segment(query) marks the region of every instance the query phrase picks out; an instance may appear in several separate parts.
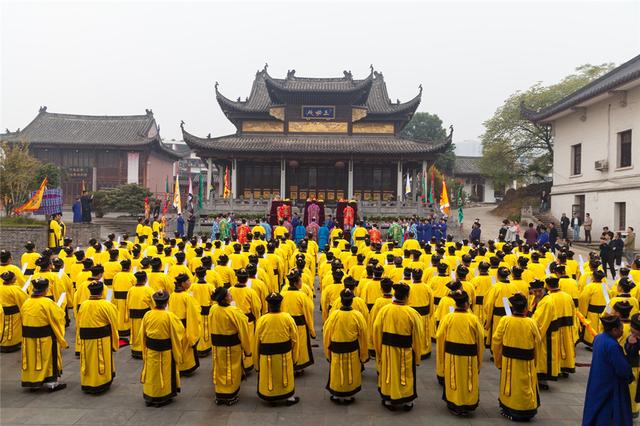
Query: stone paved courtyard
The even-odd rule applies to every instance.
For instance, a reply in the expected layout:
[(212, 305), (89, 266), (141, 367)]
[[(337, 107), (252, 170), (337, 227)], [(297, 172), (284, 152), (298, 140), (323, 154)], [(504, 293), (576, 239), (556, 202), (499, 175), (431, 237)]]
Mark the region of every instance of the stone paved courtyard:
[[(412, 412), (389, 412), (381, 406), (376, 387), (376, 375), (373, 361), (367, 364), (363, 379), (363, 390), (358, 394), (356, 402), (349, 406), (337, 406), (330, 402), (325, 387), (329, 368), (320, 347), (314, 348), (315, 365), (307, 369), (304, 376), (296, 379), (296, 390), (302, 401), (293, 407), (271, 407), (259, 400), (256, 394), (256, 372), (252, 373), (241, 388), (240, 403), (231, 407), (215, 406), (211, 378), (211, 357), (204, 358), (194, 376), (182, 379), (182, 391), (174, 403), (162, 408), (149, 408), (144, 405), (139, 375), (142, 363), (130, 357), (130, 350), (127, 346), (117, 354), (117, 374), (111, 389), (105, 394), (98, 396), (86, 395), (80, 390), (79, 363), (72, 351), (74, 337), (70, 327), (66, 334), (71, 347), (63, 351), (64, 372), (63, 379), (68, 385), (67, 389), (52, 394), (42, 391), (33, 393), (20, 387), (20, 353), (0, 354), (1, 391), (0, 396), (0, 425), (24, 424), (95, 425), (161, 424), (200, 425), (260, 425), (357, 426), (361, 425), (424, 424), (488, 425), (498, 423), (510, 424), (498, 413), (498, 371), (489, 361), (489, 355), (486, 351), (480, 379), (480, 406), (472, 417), (458, 418), (450, 415), (441, 399), (441, 389), (435, 378), (435, 358), (427, 359), (417, 368), (418, 381), (417, 385), (418, 399)], [(568, 379), (551, 384), (551, 390), (541, 393), (541, 407), (534, 421), (539, 424), (562, 425), (578, 424), (581, 418), (588, 368), (578, 367), (577, 372)], [(577, 351), (578, 362), (590, 362), (590, 354), (581, 344)], [(317, 327), (318, 337), (314, 343), (321, 343), (321, 328)], [(316, 322), (320, 323), (320, 315), (316, 312)]]

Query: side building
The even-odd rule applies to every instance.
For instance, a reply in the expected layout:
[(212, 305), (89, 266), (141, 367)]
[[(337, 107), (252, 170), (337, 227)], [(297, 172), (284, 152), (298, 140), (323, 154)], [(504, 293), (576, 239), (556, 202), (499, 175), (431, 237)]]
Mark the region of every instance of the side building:
[(558, 219), (563, 212), (569, 216), (576, 212), (583, 220), (586, 212), (593, 218), (593, 235), (595, 240), (599, 235), (602, 227), (607, 226), (611, 229), (624, 231), (628, 226), (640, 229), (640, 145), (635, 138), (640, 131), (640, 57), (639, 55), (548, 107), (537, 111), (522, 106), (522, 116), (534, 122), (551, 126), (554, 142), (553, 184), (551, 192), (551, 212)]
[[(386, 201), (402, 199), (405, 190), (403, 176), (414, 175), (434, 162), (435, 156), (451, 142), (451, 134), (443, 141), (419, 141), (401, 137), (400, 132), (412, 117), (420, 102), (422, 90), (412, 99), (404, 103), (390, 101), (382, 73), (372, 70), (365, 79), (354, 79), (348, 70), (339, 78), (306, 78), (297, 76), (294, 69), (288, 72), (286, 78), (275, 78), (269, 75), (266, 67), (256, 73), (250, 94), (245, 100), (231, 100), (221, 94), (216, 83), (216, 98), (224, 114), (236, 126), (236, 133), (217, 137), (201, 137), (190, 134), (182, 123), (183, 139), (207, 165), (210, 194), (214, 164), (220, 174), (219, 182), (227, 169), (230, 173), (231, 198), (236, 199), (269, 199), (276, 196), (301, 201), (311, 198), (321, 199), (330, 204), (341, 199), (355, 199), (367, 201)], [(223, 189), (221, 184), (213, 197), (221, 197)]]
[(144, 115), (112, 116), (98, 116), (52, 113), (47, 111), (47, 107), (41, 107), (37, 116), (24, 129), (0, 134), (0, 141), (11, 143), (25, 142), (29, 144), (30, 153), (44, 163), (52, 163), (60, 167), (63, 173), (62, 187), (65, 205), (71, 204), (75, 197), (79, 196), (83, 186), (89, 191), (114, 187), (122, 184), (133, 183), (147, 187), (152, 192), (164, 191), (166, 176), (173, 176), (175, 162), (181, 158), (179, 154), (172, 150), (161, 142), (158, 126), (150, 109)]
[(470, 201), (482, 203), (493, 203), (504, 195), (502, 191), (497, 191), (490, 180), (483, 175), (480, 169), (480, 164), (481, 157), (465, 156), (456, 156), (454, 171), (454, 177), (460, 179), (464, 182), (463, 190), (469, 197)]

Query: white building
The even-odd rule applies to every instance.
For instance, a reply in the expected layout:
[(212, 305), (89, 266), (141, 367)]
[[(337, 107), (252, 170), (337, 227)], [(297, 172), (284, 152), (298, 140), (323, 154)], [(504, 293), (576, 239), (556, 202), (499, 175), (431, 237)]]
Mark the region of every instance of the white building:
[(554, 138), (553, 186), (551, 193), (551, 211), (557, 219), (565, 212), (568, 216), (577, 212), (583, 219), (585, 213), (590, 213), (593, 220), (592, 237), (596, 239), (604, 225), (614, 230), (624, 230), (630, 225), (637, 231), (640, 227), (640, 144), (636, 136), (640, 133), (640, 55), (548, 107), (536, 112), (523, 108), (522, 116), (537, 123), (551, 124)]
[(495, 191), (491, 181), (484, 176), (481, 172), (479, 164), (481, 157), (461, 156), (456, 156), (456, 160), (454, 168), (454, 177), (464, 181), (464, 185), (463, 189), (472, 202), (491, 203), (496, 202), (496, 197), (502, 197), (504, 193)]

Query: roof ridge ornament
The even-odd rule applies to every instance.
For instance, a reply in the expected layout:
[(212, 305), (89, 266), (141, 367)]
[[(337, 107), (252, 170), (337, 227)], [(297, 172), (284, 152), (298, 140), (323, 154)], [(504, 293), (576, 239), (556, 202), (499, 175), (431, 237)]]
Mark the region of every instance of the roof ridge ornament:
[(41, 106), (39, 109), (39, 113), (42, 113), (47, 111), (47, 106), (45, 105), (46, 106)]
[(152, 109), (145, 109), (146, 115), (151, 116), (153, 116), (153, 113)]
[(266, 73), (268, 68), (268, 64), (266, 61), (265, 64), (263, 68), (263, 72), (265, 72)]
[(184, 120), (181, 120), (180, 125), (181, 130), (184, 131), (184, 124), (185, 124)]
[(423, 89), (423, 88), (422, 84), (419, 84), (419, 93), (421, 96)]
[(449, 128), (449, 135), (447, 137), (448, 140), (451, 141), (452, 141), (453, 130), (453, 125), (450, 125)]
[(294, 69), (292, 69), (287, 71), (287, 75), (286, 78), (289, 79), (294, 79), (295, 77), (296, 70)]
[(218, 91), (219, 83), (218, 81), (215, 81), (214, 87), (216, 91)]
[(344, 79), (348, 80), (352, 80), (353, 78), (353, 76), (351, 70), (348, 71), (344, 70), (343, 72), (344, 76)]
[(374, 65), (372, 64), (370, 64), (370, 73), (374, 73)]

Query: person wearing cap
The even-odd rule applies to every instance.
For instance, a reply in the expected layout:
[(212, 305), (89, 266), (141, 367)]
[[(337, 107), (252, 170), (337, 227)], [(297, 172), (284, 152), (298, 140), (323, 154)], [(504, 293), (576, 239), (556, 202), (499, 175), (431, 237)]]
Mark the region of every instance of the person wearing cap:
[(7, 250), (0, 250), (0, 275), (4, 273), (9, 271), (13, 273), (15, 277), (15, 284), (21, 287), (25, 284), (26, 280), (22, 270), (15, 265), (12, 264), (13, 260), (11, 252)]
[(62, 213), (55, 213), (51, 215), (48, 227), (48, 247), (53, 250), (59, 250), (62, 244), (62, 240), (63, 236), (61, 223), (60, 222), (62, 217)]
[(193, 274), (185, 262), (186, 258), (186, 254), (182, 251), (179, 251), (174, 254), (174, 259), (176, 260), (176, 264), (169, 267), (168, 274), (171, 279), (175, 280), (175, 276), (176, 277), (181, 274), (186, 274), (192, 282), (194, 279)]
[(536, 350), (536, 357), (537, 375), (540, 389), (549, 390), (548, 380), (556, 381), (560, 370), (558, 359), (558, 335), (554, 326), (554, 320), (556, 319), (555, 306), (552, 300), (547, 294), (545, 290), (545, 282), (536, 279), (530, 283), (530, 288), (532, 295), (530, 302), (529, 315), (536, 322), (541, 337), (541, 341)]
[(142, 320), (140, 330), (141, 336), (143, 357), (144, 361), (140, 380), (143, 385), (143, 397), (147, 406), (162, 406), (170, 403), (180, 390), (180, 376), (178, 367), (183, 361), (184, 347), (187, 346), (184, 326), (179, 318), (172, 312), (166, 309), (170, 296), (167, 291), (161, 290), (153, 294), (154, 308), (146, 313)]
[(65, 291), (64, 286), (58, 276), (58, 273), (51, 272), (52, 266), (50, 256), (42, 256), (35, 262), (39, 270), (32, 275), (31, 283), (27, 291), (29, 294), (32, 290), (34, 280), (43, 278), (48, 280), (49, 283), (47, 296), (56, 302), (59, 298), (61, 293)]
[(217, 264), (215, 270), (219, 275), (224, 287), (228, 288), (235, 284), (236, 280), (235, 272), (229, 265), (229, 257), (225, 254), (221, 254), (217, 260)]
[(28, 298), (27, 294), (23, 292), (20, 286), (16, 285), (16, 276), (13, 271), (6, 270), (0, 274), (2, 282), (0, 285), (0, 305), (4, 314), (3, 320), (0, 324), (0, 352), (14, 352), (20, 349), (22, 341), (22, 320), (21, 309), (23, 304)]
[(175, 279), (175, 290), (171, 295), (169, 299), (168, 306), (169, 311), (175, 314), (181, 321), (185, 329), (185, 345), (182, 358), (182, 362), (178, 363), (178, 368), (181, 376), (188, 376), (194, 373), (200, 365), (196, 347), (201, 335), (202, 323), (201, 310), (199, 305), (194, 297), (189, 291), (191, 284), (189, 277), (185, 274), (180, 274)]
[(298, 326), (290, 314), (281, 310), (283, 296), (277, 293), (271, 293), (267, 298), (268, 312), (259, 318), (256, 324), (256, 330), (252, 353), (255, 368), (259, 372), (257, 393), (260, 399), (273, 403), (283, 402), (287, 405), (292, 405), (299, 402), (299, 398), (295, 396), (294, 368), (298, 361), (299, 350), (298, 346), (300, 342)]
[(40, 254), (35, 251), (35, 245), (32, 241), (27, 241), (24, 246), (26, 251), (22, 254), (21, 259), (21, 267), (24, 268), (26, 264), (25, 275), (31, 275), (35, 272), (36, 265), (35, 263), (40, 256)]
[(196, 349), (200, 358), (208, 356), (211, 351), (211, 334), (208, 321), (212, 303), (212, 296), (215, 290), (215, 286), (207, 281), (206, 276), (208, 270), (201, 266), (195, 269), (195, 282), (190, 286), (190, 291), (200, 307), (200, 312), (202, 324), (200, 338), (197, 343)]
[(401, 406), (406, 411), (413, 409), (413, 400), (417, 399), (415, 368), (420, 362), (421, 344), (423, 336), (420, 314), (407, 304), (410, 291), (409, 285), (401, 283), (393, 285), (394, 293), (393, 302), (381, 308), (374, 321), (372, 332), (372, 339), (376, 357), (376, 363), (378, 374), (378, 387), (382, 400), (383, 405), (388, 409), (393, 411)]
[[(605, 310), (607, 302), (606, 301), (609, 297), (609, 291), (605, 279), (605, 272), (600, 269), (595, 269), (592, 274), (593, 281), (586, 285), (581, 292), (579, 298), (579, 310), (584, 317), (588, 320), (597, 331), (600, 323), (599, 318)], [(584, 328), (581, 328), (581, 341), (590, 349), (593, 343), (594, 338), (590, 333), (585, 332)]]
[(640, 257), (639, 257), (634, 260), (634, 261), (630, 263), (630, 276), (634, 282), (640, 283)]
[(484, 324), (485, 319), (484, 310), (484, 300), (486, 295), (492, 287), (492, 278), (489, 274), (490, 263), (484, 261), (478, 262), (478, 275), (471, 279), (471, 283), (474, 288), (476, 296), (472, 309), (482, 324)]
[[(351, 307), (356, 311), (360, 312), (363, 316), (367, 325), (369, 324), (369, 311), (364, 300), (356, 295), (356, 289), (358, 284), (353, 277), (346, 277), (343, 283), (343, 290), (348, 289), (353, 293), (353, 297), (351, 303)], [(330, 314), (335, 310), (339, 310), (342, 306), (342, 299), (339, 293), (330, 304), (331, 307)]]
[(48, 292), (49, 282), (44, 277), (32, 281), (33, 290), (30, 298), (25, 301), (21, 307), (22, 323), (22, 373), (21, 377), (22, 387), (31, 388), (40, 388), (44, 386), (48, 391), (57, 391), (65, 388), (66, 384), (59, 382), (59, 378), (62, 374), (62, 359), (60, 349), (68, 347), (65, 337), (65, 317), (64, 310), (46, 296)]
[[(434, 319), (435, 328), (434, 329), (434, 339), (440, 324), (446, 315), (447, 315), (454, 310), (456, 305), (455, 301), (453, 297), (457, 291), (465, 290), (463, 286), (461, 281), (456, 279), (457, 280), (452, 280), (444, 286), (448, 291), (446, 295), (441, 298), (440, 302), (433, 315)], [(470, 297), (468, 292), (466, 295)]]
[(109, 259), (101, 264), (105, 270), (104, 274), (103, 279), (105, 285), (111, 287), (113, 282), (113, 279), (116, 274), (122, 270), (122, 268), (119, 259), (119, 251), (113, 248), (108, 250), (108, 255)]
[(162, 260), (158, 257), (153, 257), (150, 262), (151, 271), (148, 275), (148, 285), (156, 292), (162, 290), (172, 293), (175, 287), (170, 277), (166, 274), (162, 268)]
[(339, 269), (332, 272), (332, 283), (324, 287), (321, 294), (321, 309), (323, 322), (327, 320), (330, 311), (332, 307), (332, 302), (337, 298), (344, 288), (343, 279), (346, 280), (348, 279), (353, 280), (352, 276), (344, 278), (344, 270)]
[(121, 338), (130, 336), (131, 324), (129, 313), (129, 308), (127, 304), (128, 291), (135, 285), (136, 279), (134, 275), (131, 271), (131, 260), (126, 259), (119, 262), (120, 264), (121, 271), (116, 273), (113, 279), (112, 284), (113, 296), (111, 301), (116, 307), (118, 314), (118, 333)]
[(443, 366), (443, 399), (447, 404), (449, 411), (456, 415), (466, 416), (476, 408), (479, 402), (478, 377), (484, 350), (484, 333), (483, 328), (475, 315), (469, 311), (469, 297), (464, 290), (458, 289), (451, 292), (451, 297), (455, 302), (455, 307), (451, 313), (444, 316), (436, 333), (436, 354), (438, 362)]
[(557, 357), (559, 364), (561, 376), (566, 378), (571, 373), (575, 373), (575, 349), (574, 326), (576, 308), (571, 296), (559, 288), (559, 279), (555, 277), (548, 277), (545, 281), (548, 294), (554, 304), (554, 310), (556, 318), (554, 319), (553, 326), (556, 330), (558, 341)]
[(616, 302), (623, 301), (627, 301), (631, 305), (632, 309), (630, 313), (630, 316), (640, 312), (638, 300), (631, 294), (636, 285), (629, 277), (623, 277), (618, 280), (616, 289), (617, 295), (611, 298), (604, 311), (611, 311)]
[(499, 402), (501, 413), (506, 418), (516, 421), (528, 421), (536, 415), (539, 405), (539, 398), (535, 357), (536, 347), (540, 344), (541, 340), (537, 323), (527, 316), (527, 297), (521, 293), (516, 293), (509, 299), (512, 315), (502, 317), (497, 326), (492, 339), (492, 350), (496, 367), (500, 370), (500, 383)]
[[(245, 269), (240, 269), (236, 274), (237, 280), (236, 284), (229, 289), (229, 292), (236, 305), (245, 315), (248, 321), (249, 340), (253, 341), (254, 337), (256, 320), (261, 316), (262, 310), (262, 303), (259, 298), (257, 292), (252, 288), (248, 286), (249, 275)], [(243, 360), (244, 369), (246, 373), (250, 372), (253, 368), (253, 361), (251, 357), (244, 357)]]
[(325, 355), (330, 364), (329, 378), (326, 389), (331, 393), (330, 400), (338, 404), (345, 403), (350, 403), (354, 401), (354, 395), (361, 390), (361, 375), (362, 365), (368, 360), (367, 337), (367, 325), (364, 316), (352, 307), (354, 295), (350, 289), (344, 289), (340, 294), (341, 305), (339, 309), (333, 310), (323, 326), (323, 344)]
[(633, 425), (629, 384), (634, 378), (632, 369), (618, 341), (623, 333), (623, 325), (618, 316), (605, 316), (600, 319), (602, 326), (603, 332), (596, 336), (593, 342), (593, 354), (586, 389), (582, 425)]
[(140, 329), (143, 317), (149, 311), (154, 308), (153, 296), (154, 292), (152, 288), (147, 285), (147, 273), (144, 271), (137, 271), (134, 275), (136, 284), (127, 291), (126, 305), (128, 309), (128, 314), (131, 329), (129, 342), (131, 349), (131, 357), (137, 359), (142, 359), (142, 352), (143, 348), (142, 335)]
[(213, 368), (212, 376), (215, 392), (215, 401), (217, 405), (232, 405), (237, 403), (240, 385), (244, 375), (243, 359), (251, 357), (252, 343), (247, 317), (238, 307), (230, 305), (234, 300), (229, 289), (219, 286), (210, 297), (213, 302), (208, 316), (206, 328), (209, 332), (209, 344), (213, 352), (212, 358)]
[(509, 280), (510, 272), (508, 268), (504, 267), (499, 267), (497, 271), (497, 282), (493, 285), (484, 298), (483, 304), (485, 321), (484, 323), (485, 333), (486, 347), (491, 348), (491, 339), (495, 329), (501, 317), (506, 314), (504, 306), (504, 298), (508, 298), (515, 294), (516, 290)]
[(60, 283), (61, 288), (66, 294), (63, 302), (61, 306), (65, 311), (65, 326), (67, 327), (70, 325), (69, 310), (72, 309), (72, 303), (75, 294), (75, 290), (71, 279), (65, 270), (65, 263), (60, 257), (52, 259), (52, 271), (57, 277)]
[(388, 278), (383, 278), (380, 282), (380, 286), (381, 296), (376, 299), (369, 313), (368, 322), (368, 347), (370, 356), (375, 358), (375, 350), (373, 340), (373, 326), (378, 315), (382, 308), (389, 304), (391, 304), (393, 300), (393, 281)]
[(287, 277), (289, 284), (285, 292), (283, 292), (282, 310), (290, 314), (293, 318), (296, 324), (298, 333), (298, 343), (297, 348), (298, 352), (296, 357), (297, 361), (295, 367), (296, 375), (302, 374), (303, 370), (314, 363), (311, 345), (311, 338), (316, 339), (314, 324), (313, 307), (313, 301), (301, 290), (302, 286), (301, 276), (297, 270), (292, 270)]
[(80, 357), (80, 374), (81, 388), (84, 392), (92, 394), (102, 393), (109, 389), (115, 375), (115, 360), (113, 355), (119, 348), (118, 321), (118, 313), (114, 304), (102, 298), (103, 289), (104, 285), (102, 281), (95, 281), (88, 285), (90, 295), (89, 299), (83, 302), (78, 310), (76, 325), (78, 330)]
[[(451, 280), (451, 275), (449, 271), (449, 266), (444, 262), (439, 262), (437, 265), (437, 275), (432, 277), (429, 281), (429, 285), (431, 289), (433, 296), (433, 303), (434, 313), (437, 308), (439, 304), (441, 299), (449, 294), (449, 290), (446, 286)], [(432, 326), (435, 331), (435, 318), (432, 317)]]
[(433, 313), (431, 309), (432, 297), (431, 290), (428, 285), (422, 282), (422, 269), (411, 269), (411, 274), (412, 280), (410, 284), (410, 290), (408, 303), (420, 316), (423, 330), (420, 355), (421, 359), (426, 359), (430, 357), (431, 353), (431, 339), (432, 335), (431, 326), (431, 317)]

